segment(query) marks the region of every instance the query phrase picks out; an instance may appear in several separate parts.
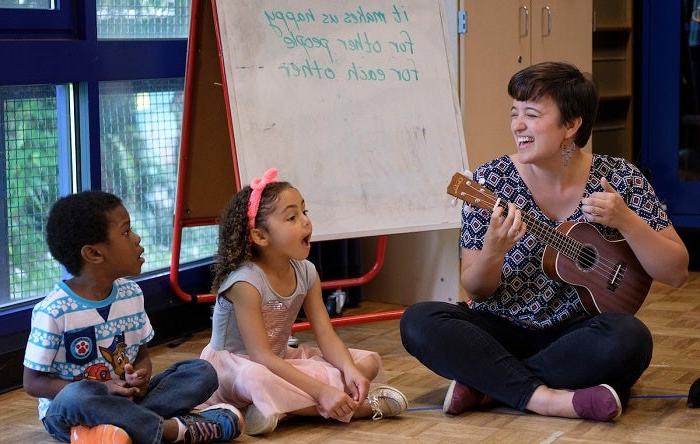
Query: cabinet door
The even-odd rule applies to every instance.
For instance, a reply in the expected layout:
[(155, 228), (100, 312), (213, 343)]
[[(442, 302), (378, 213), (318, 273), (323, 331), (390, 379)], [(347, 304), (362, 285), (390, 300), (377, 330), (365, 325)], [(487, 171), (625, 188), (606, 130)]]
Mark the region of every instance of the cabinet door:
[[(546, 61), (558, 61), (571, 63), (576, 66), (582, 71), (592, 74), (592, 0), (532, 0), (532, 18), (531, 47), (533, 64)], [(590, 138), (586, 146), (588, 150), (592, 150), (592, 141)]]
[(462, 84), (460, 89), (466, 146), (470, 168), (474, 168), (483, 162), (514, 151), (514, 143), (510, 130), (509, 112), (512, 102), (507, 93), (507, 85), (510, 78), (514, 73), (530, 64), (530, 36), (532, 32), (530, 4), (530, 0), (463, 0), (462, 9), (466, 11), (468, 16), (468, 30), (461, 38), (461, 74)]
[(547, 61), (562, 61), (574, 64), (582, 71), (592, 73), (592, 0), (532, 0), (532, 28), (531, 32), (532, 54), (532, 64)]

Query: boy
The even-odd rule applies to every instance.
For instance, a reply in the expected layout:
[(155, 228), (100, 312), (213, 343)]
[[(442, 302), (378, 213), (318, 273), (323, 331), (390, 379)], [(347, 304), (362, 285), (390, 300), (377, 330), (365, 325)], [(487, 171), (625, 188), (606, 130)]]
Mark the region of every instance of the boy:
[(180, 362), (151, 379), (151, 363), (146, 344), (154, 334), (144, 307), (143, 295), (137, 284), (123, 277), (139, 275), (144, 261), (140, 237), (131, 230), (129, 214), (117, 196), (99, 191), (88, 191), (61, 198), (51, 208), (47, 224), (47, 241), (51, 255), (74, 276), (60, 283), (32, 310), (32, 325), (24, 360), (24, 387), (27, 393), (39, 398), (39, 415), (47, 431), (56, 439), (66, 442), (130, 442), (129, 437), (136, 443), (182, 442), (195, 443), (232, 440), (241, 433), (243, 424), (240, 412), (233, 406), (221, 404), (195, 414), (189, 411), (207, 399), (218, 387), (217, 375), (211, 365), (200, 359)]

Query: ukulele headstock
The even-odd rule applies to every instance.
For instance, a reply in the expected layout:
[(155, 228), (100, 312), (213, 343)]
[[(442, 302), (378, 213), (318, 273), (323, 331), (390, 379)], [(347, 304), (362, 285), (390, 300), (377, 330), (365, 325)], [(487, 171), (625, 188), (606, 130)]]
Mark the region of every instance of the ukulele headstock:
[(497, 198), (494, 193), (477, 182), (473, 180), (473, 175), (470, 171), (466, 171), (465, 174), (455, 173), (452, 178), (450, 183), (447, 188), (447, 193), (452, 196), (480, 208), (492, 210)]

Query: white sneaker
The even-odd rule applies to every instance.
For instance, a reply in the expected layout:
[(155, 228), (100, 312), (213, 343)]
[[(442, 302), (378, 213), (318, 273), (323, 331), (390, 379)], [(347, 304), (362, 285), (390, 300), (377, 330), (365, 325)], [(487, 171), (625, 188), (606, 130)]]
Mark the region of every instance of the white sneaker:
[(257, 435), (270, 433), (276, 429), (279, 419), (279, 415), (273, 415), (265, 416), (254, 404), (250, 404), (247, 408), (245, 414), (245, 433), (249, 435)]
[(399, 415), (407, 409), (408, 405), (406, 397), (398, 390), (389, 386), (380, 386), (370, 391), (368, 395), (368, 402), (374, 413), (371, 419), (376, 420)]

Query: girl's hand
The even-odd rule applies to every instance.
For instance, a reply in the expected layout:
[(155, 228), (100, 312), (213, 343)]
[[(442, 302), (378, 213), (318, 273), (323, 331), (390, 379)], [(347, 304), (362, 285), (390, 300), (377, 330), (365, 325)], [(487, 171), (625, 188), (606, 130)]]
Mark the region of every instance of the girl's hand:
[(523, 237), (526, 231), (526, 225), (522, 220), (522, 215), (520, 210), (516, 208), (514, 204), (508, 203), (508, 214), (503, 218), (503, 207), (497, 207), (493, 210), (490, 221), (484, 241), (484, 248), (487, 247), (500, 254), (506, 254), (515, 244), (519, 240)]
[(604, 192), (594, 192), (587, 198), (582, 199), (582, 210), (588, 221), (603, 224), (613, 228), (620, 229), (631, 212), (622, 198), (607, 180), (605, 177), (600, 179)]
[(119, 380), (115, 380), (111, 379), (106, 381), (105, 382), (109, 393), (115, 395), (123, 396), (131, 399), (138, 394), (138, 390), (136, 387), (129, 387), (126, 381)]
[(319, 413), (324, 416), (339, 420), (354, 412), (359, 405), (359, 403), (355, 401), (345, 393), (329, 385), (325, 385), (321, 390), (317, 401)]
[(135, 396), (140, 397), (145, 396), (148, 390), (149, 383), (150, 379), (147, 369), (143, 368), (139, 368), (138, 370), (135, 370), (132, 364), (127, 364), (124, 366), (125, 374), (125, 381), (128, 387), (132, 387), (137, 389), (138, 391)]
[(347, 369), (343, 373), (344, 381), (347, 392), (351, 395), (352, 399), (358, 403), (361, 403), (367, 396), (369, 389), (369, 381), (354, 365)]

